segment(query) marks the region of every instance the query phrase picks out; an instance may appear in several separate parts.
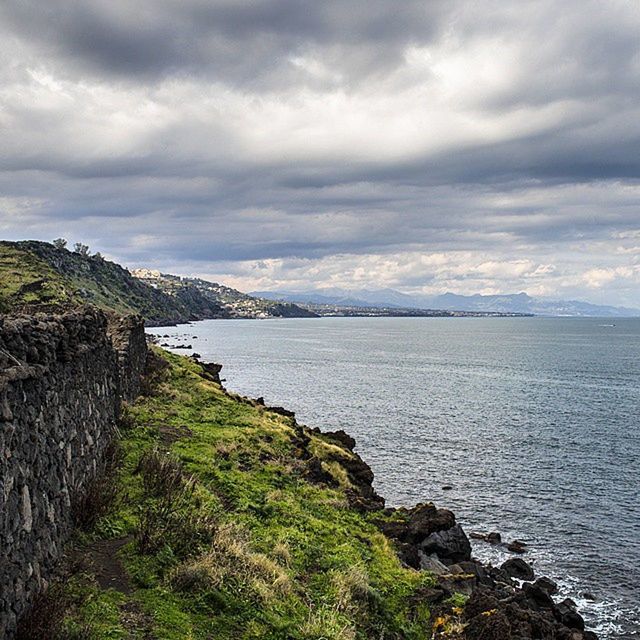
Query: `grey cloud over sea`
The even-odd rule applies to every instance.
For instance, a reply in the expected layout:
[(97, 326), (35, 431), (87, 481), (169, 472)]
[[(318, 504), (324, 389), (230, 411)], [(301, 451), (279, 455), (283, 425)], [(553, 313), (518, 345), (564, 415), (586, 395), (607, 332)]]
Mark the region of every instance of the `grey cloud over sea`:
[(313, 286), (392, 286), (409, 291), (474, 293), (518, 291), (640, 306), (640, 7), (632, 1), (502, 2), (281, 1), (125, 0), (6, 0), (0, 6), (0, 235), (8, 238), (69, 236), (132, 266), (147, 266), (219, 278), (246, 289)]

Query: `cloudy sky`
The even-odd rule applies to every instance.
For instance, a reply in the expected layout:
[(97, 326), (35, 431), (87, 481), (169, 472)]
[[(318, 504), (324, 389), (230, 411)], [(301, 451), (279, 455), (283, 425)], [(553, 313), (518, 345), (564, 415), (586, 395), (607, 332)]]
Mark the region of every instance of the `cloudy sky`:
[(323, 286), (392, 287), (409, 292), (518, 292), (640, 306), (640, 5), (637, 0), (481, 0), (245, 0), (2, 0), (0, 7), (0, 236), (6, 239), (65, 237), (85, 242), (123, 264), (212, 277), (247, 290)]

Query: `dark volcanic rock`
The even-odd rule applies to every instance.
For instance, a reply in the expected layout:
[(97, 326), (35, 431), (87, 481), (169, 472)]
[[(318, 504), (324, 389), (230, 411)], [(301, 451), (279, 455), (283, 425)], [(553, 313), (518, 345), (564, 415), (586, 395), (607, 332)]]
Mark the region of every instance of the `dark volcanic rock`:
[(436, 508), (432, 503), (421, 503), (410, 509), (401, 508), (395, 511), (400, 517), (390, 521), (383, 521), (379, 525), (385, 535), (400, 542), (413, 545), (418, 545), (430, 535), (435, 532), (452, 528), (455, 524), (455, 516), (450, 510)]
[(522, 554), (526, 553), (527, 549), (527, 544), (519, 540), (515, 540), (507, 544), (507, 549), (514, 553)]
[(375, 511), (383, 509), (385, 504), (384, 499), (376, 493), (373, 487), (374, 474), (368, 464), (364, 462), (359, 455), (350, 452), (347, 456), (337, 459), (347, 472), (350, 481), (356, 490), (355, 494), (350, 496), (352, 506), (360, 510), (367, 511)]
[(516, 579), (529, 581), (535, 579), (535, 574), (533, 568), (526, 562), (520, 558), (510, 558), (501, 565), (501, 570), (511, 577)]
[(546, 609), (553, 610), (554, 606), (554, 602), (548, 593), (537, 585), (529, 583), (525, 583), (522, 588), (522, 591), (525, 595), (531, 608), (536, 609)]
[(511, 597), (499, 598), (493, 589), (485, 587), (478, 587), (468, 600), (464, 608), (463, 616), (467, 623), (464, 633), (464, 638), (476, 640), (495, 637), (527, 640), (531, 639), (550, 640), (596, 640), (596, 636), (590, 632), (583, 633), (584, 623), (571, 605), (562, 603), (556, 606), (547, 596), (546, 606), (542, 606), (533, 594), (536, 589), (528, 583), (529, 589), (518, 591)]
[(471, 532), (468, 537), (475, 539), (482, 540), (489, 543), (494, 545), (502, 543), (501, 534), (497, 532), (491, 532), (487, 534), (476, 532)]
[(513, 637), (511, 633), (511, 625), (509, 620), (503, 612), (498, 610), (495, 610), (475, 616), (470, 620), (465, 630), (465, 637), (470, 640), (511, 640)]
[(499, 603), (498, 598), (488, 589), (481, 588), (476, 590), (473, 594), (467, 601), (464, 608), (464, 617), (468, 620), (484, 612), (498, 609)]
[(472, 560), (462, 561), (457, 564), (464, 573), (473, 575), (476, 583), (481, 585), (494, 586), (496, 581), (487, 568), (480, 563)]
[(408, 524), (409, 541), (418, 542), (436, 532), (448, 530), (455, 526), (455, 516), (451, 511), (444, 509), (438, 509), (432, 504), (422, 504), (417, 506), (411, 511)]
[(203, 370), (204, 376), (205, 378), (218, 384), (223, 383), (219, 375), (222, 368), (222, 365), (214, 363), (209, 363), (201, 362), (200, 364)]
[(427, 554), (436, 553), (441, 560), (453, 562), (457, 562), (471, 559), (471, 546), (469, 541), (461, 526), (457, 523), (456, 525), (443, 531), (437, 531), (431, 534), (420, 544), (420, 548)]
[(450, 573), (449, 568), (445, 565), (434, 555), (427, 555), (422, 552), (419, 552), (419, 568), (435, 575), (445, 575)]
[(498, 532), (492, 532), (487, 535), (487, 541), (491, 544), (500, 544), (502, 541), (501, 534)]
[(341, 429), (335, 431), (325, 432), (324, 435), (329, 438), (337, 441), (348, 450), (353, 451), (356, 445), (355, 439), (343, 430)]
[(549, 595), (555, 595), (558, 591), (558, 586), (554, 581), (547, 577), (540, 577), (535, 581), (534, 585), (545, 592)]
[(556, 617), (561, 623), (570, 628), (583, 631), (585, 627), (584, 620), (577, 611), (573, 602), (573, 601), (566, 599), (555, 606)]

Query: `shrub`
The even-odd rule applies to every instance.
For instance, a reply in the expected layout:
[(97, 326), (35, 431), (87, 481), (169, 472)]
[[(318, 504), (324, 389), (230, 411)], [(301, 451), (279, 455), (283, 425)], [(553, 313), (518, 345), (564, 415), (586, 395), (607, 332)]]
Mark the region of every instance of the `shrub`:
[(38, 595), (28, 611), (19, 622), (16, 640), (93, 640), (95, 636), (88, 627), (84, 626), (73, 631), (65, 628), (64, 621), (69, 611), (78, 604), (62, 584), (54, 584), (49, 590)]
[(203, 509), (197, 497), (197, 484), (194, 478), (185, 476), (181, 464), (171, 456), (156, 449), (143, 455), (136, 470), (142, 477), (143, 490), (147, 498), (140, 507), (135, 539), (139, 551), (144, 554), (156, 553), (168, 546), (176, 557), (181, 558), (196, 554), (204, 547), (209, 545), (216, 531), (216, 522), (213, 516)]
[(184, 474), (181, 464), (174, 457), (155, 448), (142, 456), (136, 470), (142, 477), (144, 491), (146, 495), (157, 498), (161, 497), (169, 501), (183, 490), (188, 482), (185, 481)]
[(112, 509), (120, 497), (117, 476), (123, 457), (123, 453), (118, 441), (114, 439), (106, 448), (102, 465), (95, 478), (88, 483), (72, 498), (71, 511), (74, 526), (85, 531), (91, 529), (99, 519)]
[(226, 525), (217, 531), (210, 551), (198, 558), (182, 564), (175, 569), (170, 579), (173, 586), (183, 591), (204, 591), (231, 588), (250, 594), (253, 599), (262, 603), (270, 602), (274, 596), (289, 594), (293, 588), (287, 570), (273, 558), (252, 549), (247, 535), (241, 528), (231, 525)]

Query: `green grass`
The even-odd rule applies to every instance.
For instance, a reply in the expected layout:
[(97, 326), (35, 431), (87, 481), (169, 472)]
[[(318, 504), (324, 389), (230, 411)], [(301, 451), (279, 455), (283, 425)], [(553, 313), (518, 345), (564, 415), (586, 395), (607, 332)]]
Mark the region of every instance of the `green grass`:
[(0, 313), (11, 312), (59, 311), (73, 308), (85, 303), (123, 315), (140, 312), (147, 320), (167, 322), (182, 320), (190, 317), (191, 309), (175, 296), (169, 296), (141, 282), (120, 266), (97, 256), (83, 255), (70, 251), (57, 249), (51, 244), (35, 241), (9, 242), (0, 240)]
[(77, 302), (77, 298), (62, 277), (51, 268), (48, 264), (31, 253), (9, 243), (0, 243), (0, 311), (31, 305), (66, 305)]
[(349, 479), (336, 458), (353, 455), (308, 430), (311, 441), (306, 447), (317, 458), (330, 453), (325, 469), (336, 476), (335, 488), (310, 483), (305, 477), (306, 462), (299, 457), (300, 441), (292, 420), (226, 394), (218, 385), (206, 380), (198, 363), (166, 353), (161, 356), (170, 364), (152, 395), (141, 398), (127, 412), (122, 427), (122, 445), (125, 456), (118, 480), (121, 496), (113, 508), (82, 541), (89, 547), (94, 539), (131, 537), (118, 554), (132, 584), (129, 594), (100, 589), (89, 571), (76, 576), (67, 583), (76, 604), (68, 610), (64, 623), (67, 634), (82, 628), (87, 638), (154, 638), (170, 640), (240, 639), (363, 640), (372, 638), (421, 640), (431, 637), (430, 611), (421, 601), (420, 592), (434, 583), (431, 575), (402, 567), (390, 542), (382, 535), (367, 515), (351, 509), (344, 491)]

